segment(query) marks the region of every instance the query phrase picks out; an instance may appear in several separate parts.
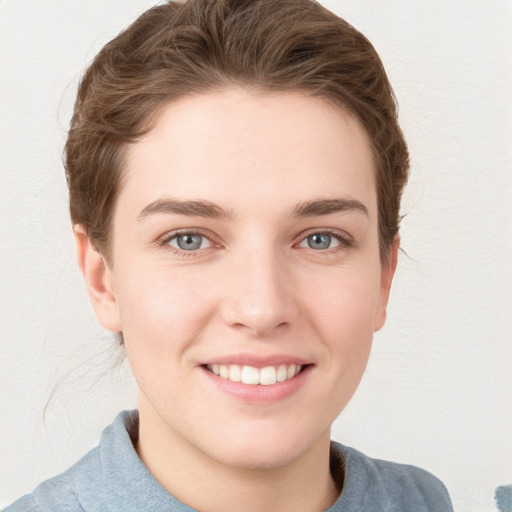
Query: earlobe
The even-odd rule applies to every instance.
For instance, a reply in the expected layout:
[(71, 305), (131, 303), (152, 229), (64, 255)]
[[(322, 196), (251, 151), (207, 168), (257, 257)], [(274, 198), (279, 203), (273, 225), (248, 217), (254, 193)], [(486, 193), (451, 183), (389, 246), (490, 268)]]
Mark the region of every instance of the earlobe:
[(392, 281), (396, 270), (398, 259), (398, 253), (400, 245), (400, 240), (399, 235), (396, 235), (390, 248), (387, 259), (382, 263), (380, 287), (378, 308), (376, 313), (374, 327), (374, 331), (378, 331), (384, 326), (386, 319), (386, 313)]
[(88, 236), (85, 227), (81, 225), (74, 225), (74, 232), (78, 263), (83, 275), (90, 300), (99, 323), (105, 328), (114, 332), (121, 332), (122, 330), (118, 306), (115, 295), (111, 271), (103, 257), (94, 246)]

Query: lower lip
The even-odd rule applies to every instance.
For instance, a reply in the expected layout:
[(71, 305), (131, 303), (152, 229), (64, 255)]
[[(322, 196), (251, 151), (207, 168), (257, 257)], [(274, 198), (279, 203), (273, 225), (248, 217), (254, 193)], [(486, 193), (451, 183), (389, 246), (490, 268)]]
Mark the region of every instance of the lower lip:
[(308, 365), (297, 375), (291, 379), (271, 385), (250, 385), (231, 381), (218, 376), (203, 367), (200, 368), (208, 379), (221, 391), (233, 396), (241, 401), (254, 404), (259, 403), (266, 404), (282, 400), (298, 392), (310, 375), (314, 365)]

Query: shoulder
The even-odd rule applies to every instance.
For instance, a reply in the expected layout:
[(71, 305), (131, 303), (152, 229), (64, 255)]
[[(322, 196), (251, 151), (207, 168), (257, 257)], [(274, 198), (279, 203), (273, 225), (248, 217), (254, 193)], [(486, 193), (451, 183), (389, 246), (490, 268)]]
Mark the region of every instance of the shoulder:
[(446, 512), (452, 512), (453, 508), (446, 488), (440, 480), (429, 472), (415, 466), (397, 463), (371, 458), (352, 448), (333, 443), (333, 448), (341, 454), (344, 461), (344, 466), (345, 479), (341, 496), (344, 506), (350, 510), (385, 511)]
[(131, 423), (136, 422), (136, 414), (132, 412), (122, 412), (116, 419), (103, 433), (100, 444), (89, 452), (75, 464), (63, 473), (41, 483), (32, 493), (22, 497), (7, 508), (4, 512), (85, 512), (89, 510), (99, 510), (98, 505), (110, 495), (112, 481), (117, 471), (112, 469), (112, 458), (120, 458), (125, 461), (124, 454), (133, 450), (126, 427)]
[(98, 475), (99, 462), (98, 451), (96, 447), (65, 472), (43, 482), (30, 494), (24, 496), (8, 507), (4, 512), (83, 512), (84, 510), (80, 503), (78, 495), (82, 483), (84, 475)]

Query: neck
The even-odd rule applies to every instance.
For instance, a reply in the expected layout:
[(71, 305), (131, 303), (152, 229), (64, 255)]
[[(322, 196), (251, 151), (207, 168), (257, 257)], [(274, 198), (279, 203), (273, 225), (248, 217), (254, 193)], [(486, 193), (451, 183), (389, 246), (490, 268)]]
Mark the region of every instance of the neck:
[(140, 457), (154, 478), (172, 495), (185, 504), (195, 509), (211, 512), (226, 512), (232, 510), (239, 512), (254, 512), (264, 510), (272, 510), (276, 512), (309, 512), (326, 510), (335, 502), (339, 493), (329, 471), (329, 456), (330, 432), (326, 432), (314, 445), (292, 461), (281, 466), (262, 469), (234, 467), (214, 459), (202, 452), (166, 425), (149, 404), (141, 403), (139, 409), (140, 424), (137, 451)]

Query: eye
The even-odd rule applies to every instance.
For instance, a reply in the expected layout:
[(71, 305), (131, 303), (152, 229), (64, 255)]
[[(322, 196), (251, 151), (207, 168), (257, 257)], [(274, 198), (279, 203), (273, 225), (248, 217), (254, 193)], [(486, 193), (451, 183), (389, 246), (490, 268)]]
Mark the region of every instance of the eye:
[(196, 233), (190, 232), (192, 233), (180, 233), (175, 235), (168, 239), (167, 244), (176, 249), (184, 251), (194, 251), (211, 247), (212, 243), (206, 236)]
[(334, 248), (340, 246), (342, 243), (341, 237), (327, 232), (316, 232), (311, 234), (306, 237), (299, 243), (299, 247), (305, 247), (320, 251)]

